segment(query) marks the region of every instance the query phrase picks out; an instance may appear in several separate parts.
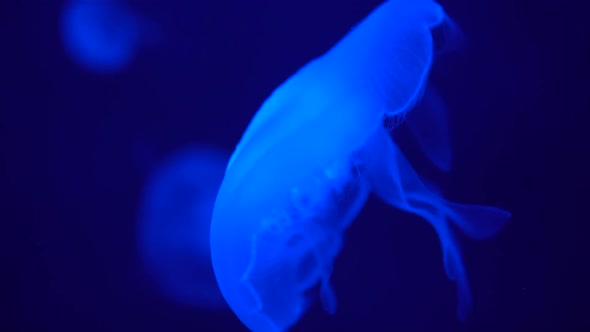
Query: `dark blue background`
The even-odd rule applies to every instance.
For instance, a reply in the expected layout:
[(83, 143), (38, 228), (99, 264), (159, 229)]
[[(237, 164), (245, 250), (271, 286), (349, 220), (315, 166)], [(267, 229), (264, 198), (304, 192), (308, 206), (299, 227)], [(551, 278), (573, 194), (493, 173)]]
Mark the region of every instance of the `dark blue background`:
[[(111, 76), (95, 76), (76, 66), (63, 51), (59, 33), (60, 1), (2, 1), (0, 8), (0, 138), (1, 275), (0, 318), (5, 331), (245, 331), (231, 313), (207, 313), (166, 302), (151, 289), (139, 274), (133, 242), (136, 213), (146, 169), (141, 165), (162, 157), (182, 145), (201, 142), (232, 149), (259, 105), (273, 89), (298, 68), (327, 49), (381, 1), (370, 0), (130, 1), (133, 7), (161, 24), (163, 35), (160, 45), (143, 51), (127, 71)], [(396, 211), (372, 198), (348, 233), (346, 245), (336, 264), (333, 280), (340, 308), (332, 317), (314, 306), (293, 331), (577, 331), (590, 328), (588, 296), (587, 213), (585, 209), (589, 152), (587, 135), (589, 34), (586, 10), (564, 1), (482, 0), (448, 0), (441, 3), (467, 34), (467, 43), (462, 51), (439, 58), (431, 77), (450, 107), (456, 166), (449, 177), (441, 179), (448, 197), (457, 201), (498, 205), (513, 212), (513, 219), (497, 238), (482, 242), (465, 242), (465, 260), (475, 296), (475, 310), (470, 321), (462, 325), (456, 321), (454, 285), (444, 276), (439, 241), (427, 222)]]

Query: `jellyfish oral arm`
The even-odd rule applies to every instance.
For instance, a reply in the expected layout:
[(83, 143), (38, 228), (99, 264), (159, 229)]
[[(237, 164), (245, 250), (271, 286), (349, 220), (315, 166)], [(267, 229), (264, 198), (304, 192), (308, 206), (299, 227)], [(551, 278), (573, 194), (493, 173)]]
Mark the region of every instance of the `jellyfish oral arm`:
[(405, 123), (424, 154), (437, 168), (445, 172), (451, 171), (452, 153), (450, 133), (449, 112), (443, 100), (432, 84), (427, 84), (424, 95), (415, 109), (408, 113)]
[(458, 315), (460, 319), (465, 319), (472, 308), (472, 299), (467, 276), (462, 260), (460, 249), (455, 228), (468, 237), (475, 239), (484, 239), (496, 235), (504, 226), (511, 216), (510, 212), (490, 206), (460, 204), (447, 201), (437, 193), (430, 190), (426, 187), (403, 154), (393, 143), (386, 131), (379, 131), (372, 139), (373, 144), (368, 144), (366, 153), (370, 155), (380, 154), (384, 157), (381, 163), (371, 165), (372, 169), (370, 173), (373, 191), (383, 200), (392, 206), (420, 216), (427, 220), (435, 229), (441, 241), (445, 271), (448, 277), (456, 282), (458, 301)]

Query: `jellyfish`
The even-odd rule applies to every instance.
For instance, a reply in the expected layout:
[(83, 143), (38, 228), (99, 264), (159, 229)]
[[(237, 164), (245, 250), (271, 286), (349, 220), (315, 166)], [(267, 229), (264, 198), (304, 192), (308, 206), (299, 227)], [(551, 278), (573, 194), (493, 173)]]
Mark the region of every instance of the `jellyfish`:
[(217, 148), (197, 145), (177, 151), (155, 169), (146, 185), (141, 203), (137, 228), (137, 241), (139, 253), (144, 270), (159, 291), (173, 301), (193, 307), (208, 309), (216, 309), (227, 308), (217, 286), (210, 260), (209, 231), (212, 212), (217, 191), (222, 180), (229, 154)]
[(64, 49), (71, 59), (84, 68), (92, 72), (107, 74), (119, 72), (127, 67), (135, 57), (139, 47), (143, 44), (148, 44), (154, 41), (157, 34), (157, 29), (155, 24), (147, 19), (135, 13), (121, 0), (69, 0), (64, 7), (61, 18), (61, 31)]
[(420, 149), (429, 160), (439, 169), (445, 172), (450, 172), (452, 164), (452, 154), (450, 138), (450, 125), (448, 109), (440, 94), (432, 84), (427, 84), (423, 96), (420, 101), (412, 111), (408, 113), (404, 123), (409, 130)]
[(330, 283), (334, 262), (342, 247), (344, 234), (372, 193), (392, 206), (421, 216), (432, 225), (439, 235), (444, 255), (443, 260), (447, 276), (456, 282), (459, 317), (464, 319), (471, 306), (471, 296), (457, 240), (457, 230), (473, 238), (488, 238), (498, 233), (511, 215), (496, 207), (458, 204), (445, 200), (438, 191), (427, 187), (393, 142), (389, 133), (396, 127), (384, 124), (400, 123), (422, 96), (433, 59), (432, 30), (448, 22), (443, 8), (431, 0), (409, 1), (390, 0), (383, 3), (327, 52), (304, 66), (273, 91), (254, 116), (230, 158), (215, 204), (211, 226), (211, 253), (214, 272), (222, 294), (232, 310), (245, 326), (256, 332), (286, 331), (298, 322), (316, 299), (329, 314), (337, 310), (336, 294)]

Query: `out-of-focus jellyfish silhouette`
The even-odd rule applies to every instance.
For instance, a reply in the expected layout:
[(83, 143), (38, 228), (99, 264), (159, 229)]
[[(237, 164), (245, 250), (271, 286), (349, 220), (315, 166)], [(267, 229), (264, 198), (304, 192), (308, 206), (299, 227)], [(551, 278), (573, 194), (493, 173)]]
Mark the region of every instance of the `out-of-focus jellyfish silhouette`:
[(154, 23), (134, 12), (126, 6), (124, 0), (69, 0), (64, 7), (61, 18), (61, 31), (64, 48), (72, 60), (89, 71), (106, 74), (118, 72), (126, 68), (132, 61), (141, 45), (154, 41), (158, 29)]
[(371, 191), (391, 205), (424, 217), (436, 230), (442, 243), (446, 274), (457, 283), (459, 316), (464, 319), (471, 306), (471, 297), (454, 230), (475, 238), (485, 238), (496, 234), (510, 217), (510, 213), (493, 207), (457, 204), (444, 200), (440, 194), (427, 188), (392, 141), (383, 119), (402, 118), (413, 107), (423, 93), (433, 56), (433, 38), (430, 30), (447, 23), (446, 14), (440, 5), (430, 0), (408, 1), (390, 0), (381, 5), (328, 52), (303, 67), (274, 91), (257, 112), (232, 155), (216, 200), (211, 227), (211, 252), (214, 271), (223, 296), (238, 318), (250, 329), (257, 332), (289, 330), (306, 311), (318, 290), (322, 305), (329, 313), (336, 310), (335, 294), (330, 285), (333, 262), (341, 248), (343, 234), (357, 215)]
[(147, 275), (169, 299), (194, 307), (214, 309), (227, 308), (217, 285), (211, 264), (210, 255), (209, 236), (211, 216), (217, 191), (221, 183), (229, 155), (218, 149), (206, 146), (196, 146), (182, 149), (171, 156), (155, 169), (146, 184), (141, 202), (137, 232), (138, 249)]

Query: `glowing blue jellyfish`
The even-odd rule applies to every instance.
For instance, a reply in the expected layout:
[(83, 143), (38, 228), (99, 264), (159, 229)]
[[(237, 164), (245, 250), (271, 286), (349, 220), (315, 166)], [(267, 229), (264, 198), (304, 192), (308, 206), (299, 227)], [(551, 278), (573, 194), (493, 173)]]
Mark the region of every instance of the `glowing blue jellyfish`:
[(61, 30), (64, 48), (67, 54), (77, 63), (88, 70), (99, 73), (114, 73), (126, 68), (134, 58), (140, 45), (154, 36), (156, 30), (155, 25), (146, 19), (136, 14), (121, 1), (117, 0), (70, 0), (64, 7), (61, 20)]
[(403, 118), (422, 95), (432, 61), (433, 41), (431, 30), (448, 21), (442, 7), (430, 0), (408, 1), (390, 0), (381, 5), (328, 52), (306, 65), (275, 90), (257, 112), (230, 159), (215, 205), (211, 227), (211, 252), (214, 271), (223, 296), (236, 315), (247, 327), (256, 332), (285, 331), (295, 324), (305, 312), (319, 289), (319, 299), (328, 312), (336, 311), (336, 299), (330, 283), (333, 263), (342, 246), (343, 234), (362, 208), (371, 191), (391, 205), (422, 216), (433, 225), (441, 239), (447, 275), (457, 282), (459, 315), (463, 319), (471, 306), (470, 292), (454, 230), (457, 229), (474, 238), (486, 238), (498, 232), (511, 215), (507, 212), (491, 207), (455, 204), (444, 200), (438, 193), (427, 188), (392, 141), (384, 124), (384, 118)]
[(166, 296), (184, 304), (204, 308), (227, 308), (218, 288), (211, 265), (209, 240), (210, 222), (216, 194), (221, 183), (228, 158), (226, 153), (211, 147), (198, 146), (177, 152), (156, 169), (146, 186), (141, 205), (138, 227), (138, 244), (140, 255), (145, 266), (146, 273)]

